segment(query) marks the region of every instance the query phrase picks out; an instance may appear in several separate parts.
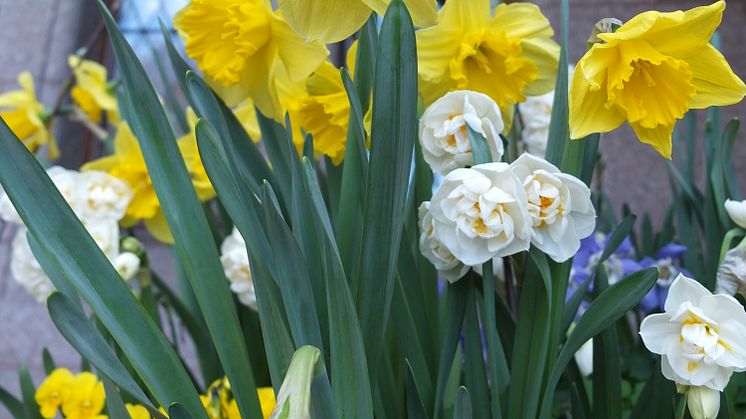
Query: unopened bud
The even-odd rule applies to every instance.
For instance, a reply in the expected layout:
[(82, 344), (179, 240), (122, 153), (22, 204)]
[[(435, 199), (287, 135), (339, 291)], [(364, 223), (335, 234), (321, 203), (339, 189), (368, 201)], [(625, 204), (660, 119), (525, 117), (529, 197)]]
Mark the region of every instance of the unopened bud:
[(687, 393), (687, 402), (690, 413), (693, 419), (713, 419), (717, 417), (720, 406), (720, 392), (710, 388), (701, 386), (699, 387), (690, 387)]
[(604, 33), (614, 33), (617, 29), (623, 25), (623, 23), (621, 20), (614, 18), (605, 18), (600, 20), (593, 26), (591, 34), (587, 41), (587, 49), (590, 50), (593, 44), (600, 43), (604, 43), (605, 41), (599, 38), (598, 35)]

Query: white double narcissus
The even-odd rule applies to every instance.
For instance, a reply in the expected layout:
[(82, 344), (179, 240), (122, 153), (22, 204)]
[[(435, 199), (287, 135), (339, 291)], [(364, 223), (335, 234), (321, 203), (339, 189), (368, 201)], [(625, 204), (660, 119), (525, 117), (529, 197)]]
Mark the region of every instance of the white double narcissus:
[(465, 265), (439, 240), (435, 233), (435, 224), (430, 209), (431, 201), (424, 201), (418, 209), (420, 226), (420, 233), (419, 246), (422, 253), (433, 265), (441, 274), (445, 279), (452, 283), (464, 276), (470, 267)]
[(489, 96), (474, 91), (454, 91), (443, 96), (427, 108), (420, 120), (419, 137), (423, 152), (423, 157), (434, 172), (444, 176), (454, 169), (474, 165), (474, 160), (467, 126), (483, 136), (490, 150), (493, 160), (500, 161), (505, 150), (499, 134), (505, 127), (498, 106)]
[(723, 391), (733, 371), (746, 371), (746, 336), (743, 332), (746, 328), (746, 313), (740, 303), (731, 296), (719, 294), (712, 294), (695, 280), (679, 275), (671, 286), (664, 307), (665, 313), (648, 315), (640, 325), (640, 334), (645, 345), (651, 352), (662, 355), (661, 369), (665, 377), (680, 384), (695, 386), (705, 386), (718, 391)]
[(511, 169), (522, 182), (526, 197), (531, 226), (531, 243), (557, 262), (563, 262), (575, 255), (580, 247), (580, 240), (591, 235), (595, 227), (595, 210), (592, 203), (590, 190), (583, 182), (571, 175), (563, 173), (553, 165), (545, 160), (525, 152), (511, 164)]
[(242, 304), (247, 306), (256, 310), (257, 306), (256, 295), (253, 283), (253, 277), (250, 268), (248, 252), (245, 241), (238, 229), (234, 227), (232, 234), (226, 237), (221, 246), (221, 261), (226, 277), (231, 283), (230, 288), (235, 293)]
[(519, 180), (506, 163), (488, 163), (467, 168), (457, 169), (446, 175), (440, 187), (432, 198), (430, 210), (433, 217), (435, 235), (463, 264), (472, 266), (481, 264), (493, 258), (511, 255), (529, 249), (530, 229), (525, 193)]

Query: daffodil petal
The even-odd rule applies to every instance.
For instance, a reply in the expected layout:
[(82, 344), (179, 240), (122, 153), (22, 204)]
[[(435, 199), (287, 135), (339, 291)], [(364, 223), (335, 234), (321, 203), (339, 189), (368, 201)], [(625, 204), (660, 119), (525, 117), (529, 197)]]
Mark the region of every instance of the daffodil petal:
[(504, 31), (509, 38), (523, 38), (541, 37), (548, 38), (553, 35), (553, 30), (548, 20), (542, 13), (539, 7), (535, 4), (518, 2), (509, 4), (501, 3), (496, 8), (490, 25), (497, 30)]
[[(439, 82), (444, 76), (449, 66), (451, 59), (456, 56), (459, 50), (462, 31), (457, 28), (447, 28), (441, 25), (430, 29), (417, 31), (416, 35), (418, 46), (418, 58), (419, 74), (423, 79), (433, 82)], [(419, 45), (427, 45), (427, 48), (420, 48)]]
[(438, 27), (461, 31), (468, 30), (471, 28), (481, 28), (488, 25), (490, 21), (490, 0), (453, 0), (445, 3), (440, 12)]
[(659, 125), (654, 128), (646, 128), (638, 124), (634, 123), (629, 125), (631, 125), (640, 142), (650, 145), (663, 157), (670, 160), (672, 153), (672, 135), (674, 124), (666, 125)]
[(697, 50), (709, 42), (714, 32), (720, 24), (725, 6), (725, 2), (719, 1), (710, 5), (698, 7), (683, 12), (682, 20), (678, 22), (671, 20), (662, 19), (654, 25), (646, 36), (654, 47), (667, 55), (679, 58), (684, 54)]
[(146, 228), (151, 234), (155, 238), (161, 242), (168, 244), (172, 244), (175, 242), (162, 210), (159, 209), (155, 216), (144, 220), (144, 224)]
[[(306, 42), (282, 19), (273, 19), (271, 29), (272, 33), (271, 37), (288, 72), (291, 81), (298, 81), (303, 79), (313, 72), (326, 58), (329, 54), (324, 44), (318, 41)], [(335, 13), (341, 13), (340, 10)]]
[[(412, 18), (414, 25), (421, 28), (432, 26), (438, 22), (437, 8), (437, 4), (435, 0), (403, 0)], [(368, 7), (380, 15), (383, 16), (391, 0), (362, 0)]]
[(522, 55), (535, 63), (538, 69), (538, 75), (536, 79), (526, 86), (525, 94), (529, 96), (539, 96), (553, 90), (556, 83), (559, 52), (560, 48), (555, 42), (548, 38), (530, 38), (523, 41), (521, 44), (523, 50)]
[(371, 14), (371, 8), (360, 0), (326, 0), (320, 1), (298, 0), (279, 0), (279, 7), (288, 24), (296, 31), (304, 36), (306, 40), (320, 40), (326, 43), (337, 42), (347, 38), (356, 32), (364, 23)]
[(606, 109), (606, 88), (605, 83), (596, 89), (584, 78), (582, 68), (575, 70), (570, 89), (570, 106), (569, 121), (571, 138), (579, 139), (593, 133), (608, 132), (620, 126), (624, 120), (624, 116), (614, 108)]
[(740, 102), (746, 94), (746, 85), (733, 71), (721, 53), (709, 44), (697, 54), (686, 58), (693, 76), (692, 83), (697, 91), (689, 104), (692, 109), (701, 109), (713, 106), (726, 106)]

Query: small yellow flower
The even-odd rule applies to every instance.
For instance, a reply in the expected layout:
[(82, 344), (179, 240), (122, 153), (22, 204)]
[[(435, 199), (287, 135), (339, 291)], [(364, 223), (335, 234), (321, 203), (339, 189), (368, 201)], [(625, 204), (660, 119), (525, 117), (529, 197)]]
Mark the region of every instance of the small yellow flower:
[(74, 377), (70, 385), (70, 395), (64, 402), (62, 406), (62, 411), (65, 417), (69, 419), (87, 419), (91, 418), (100, 419), (106, 418), (106, 416), (100, 414), (103, 409), (105, 401), (105, 393), (103, 383), (98, 380), (95, 375), (88, 372), (82, 372)]
[[(205, 395), (200, 395), (200, 399), (207, 412), (209, 419), (241, 419), (237, 403), (232, 393), (227, 377), (221, 379), (215, 380), (208, 388)], [(257, 389), (260, 405), (264, 419), (268, 419), (275, 405), (274, 390), (270, 387), (262, 387)]]
[(441, 10), (438, 25), (417, 32), (421, 92), (426, 106), (451, 90), (471, 90), (489, 95), (499, 106), (508, 132), (512, 122), (515, 104), (524, 101), (527, 95), (536, 97), (554, 89), (560, 47), (551, 39), (553, 31), (549, 23), (536, 5), (525, 3), (499, 4), (490, 16), (490, 0), (449, 0)]
[(40, 146), (48, 145), (48, 158), (55, 161), (59, 156), (59, 150), (55, 138), (48, 129), (42, 115), (47, 112), (43, 104), (38, 101), (36, 97), (33, 79), (29, 72), (21, 72), (17, 80), (22, 89), (0, 94), (0, 116), (14, 133), (31, 152), (35, 152)]
[(73, 72), (76, 80), (76, 84), (71, 91), (71, 96), (76, 105), (95, 123), (100, 123), (104, 112), (106, 112), (109, 122), (116, 124), (119, 118), (119, 114), (117, 100), (115, 94), (110, 90), (107, 79), (107, 69), (100, 64), (93, 61), (82, 59), (79, 56), (73, 55), (68, 56), (68, 63)]
[(153, 417), (148, 410), (144, 406), (137, 404), (131, 404), (127, 403), (125, 406), (127, 411), (132, 419), (150, 419)]
[[(320, 1), (298, 0), (279, 0), (279, 7), (291, 27), (308, 39), (313, 40), (319, 39), (326, 43), (338, 42), (354, 34), (365, 22), (374, 11), (380, 15), (384, 15), (390, 0), (328, 0)], [(406, 5), (412, 16), (415, 26), (426, 27), (434, 25), (437, 21), (437, 3), (433, 0), (404, 0)]]
[[(173, 243), (173, 239), (154, 188), (143, 156), (136, 138), (126, 123), (120, 123), (114, 141), (115, 153), (90, 162), (83, 166), (81, 170), (96, 170), (105, 172), (126, 182), (133, 191), (133, 196), (124, 218), (121, 223), (125, 226), (131, 226), (142, 220), (150, 233), (157, 239), (165, 243)], [(186, 137), (179, 141), (179, 147), (199, 198), (203, 201), (213, 198), (215, 193), (205, 171), (197, 150), (196, 140), (193, 135), (188, 138)]]
[(649, 144), (664, 157), (670, 159), (672, 151), (671, 135), (676, 120), (681, 119), (688, 110), (735, 104), (746, 95), (746, 85), (735, 75), (722, 55), (709, 41), (721, 21), (725, 3), (720, 1), (711, 5), (667, 13), (651, 11), (637, 15), (613, 33), (604, 33), (597, 36), (604, 42), (594, 44), (579, 62), (572, 80), (570, 99), (570, 120), (571, 138), (578, 139), (594, 133), (611, 131), (626, 121), (630, 124), (641, 142)]
[(37, 390), (35, 394), (35, 401), (40, 407), (40, 413), (45, 418), (52, 418), (56, 416), (58, 408), (69, 398), (71, 389), (69, 389), (74, 378), (72, 373), (68, 370), (63, 368), (58, 368), (48, 375)]
[(194, 60), (212, 85), (230, 105), (236, 105), (250, 96), (263, 114), (282, 121), (284, 112), (281, 107), (275, 83), (276, 74), (280, 71), (286, 71), (291, 81), (296, 82), (304, 79), (329, 55), (324, 45), (319, 42), (307, 43), (291, 29), (279, 14), (272, 10), (268, 0), (192, 0), (174, 17), (174, 24), (186, 44), (187, 55)]

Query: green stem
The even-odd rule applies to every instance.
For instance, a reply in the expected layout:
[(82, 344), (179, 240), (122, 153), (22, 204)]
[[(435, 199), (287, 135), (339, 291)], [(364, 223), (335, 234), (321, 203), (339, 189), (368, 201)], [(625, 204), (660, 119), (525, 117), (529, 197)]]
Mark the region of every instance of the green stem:
[[(746, 234), (744, 230), (738, 227), (730, 230), (725, 234), (722, 242), (719, 259), (719, 263), (722, 263), (725, 255), (730, 248), (732, 241), (737, 237)], [(746, 237), (739, 243), (738, 247), (742, 246), (746, 244)]]

